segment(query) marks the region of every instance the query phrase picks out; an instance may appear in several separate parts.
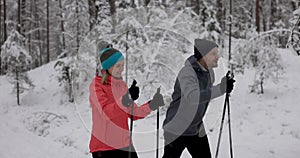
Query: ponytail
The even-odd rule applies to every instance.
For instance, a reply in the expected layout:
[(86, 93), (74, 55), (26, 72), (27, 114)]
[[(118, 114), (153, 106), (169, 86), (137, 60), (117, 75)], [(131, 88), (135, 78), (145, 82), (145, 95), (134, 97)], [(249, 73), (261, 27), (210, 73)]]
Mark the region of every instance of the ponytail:
[(108, 70), (104, 71), (104, 73), (102, 77), (102, 84), (106, 84), (107, 82), (107, 81), (109, 74), (107, 71)]

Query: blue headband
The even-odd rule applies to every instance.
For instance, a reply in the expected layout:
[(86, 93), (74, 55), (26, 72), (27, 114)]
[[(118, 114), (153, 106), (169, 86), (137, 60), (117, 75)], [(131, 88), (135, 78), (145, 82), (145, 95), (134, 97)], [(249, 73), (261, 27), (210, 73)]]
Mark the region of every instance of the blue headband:
[[(107, 70), (119, 61), (124, 59), (124, 57), (121, 52), (117, 52), (115, 53), (108, 58), (104, 61), (101, 63), (103, 69), (106, 70)], [(104, 50), (103, 52), (105, 52)]]

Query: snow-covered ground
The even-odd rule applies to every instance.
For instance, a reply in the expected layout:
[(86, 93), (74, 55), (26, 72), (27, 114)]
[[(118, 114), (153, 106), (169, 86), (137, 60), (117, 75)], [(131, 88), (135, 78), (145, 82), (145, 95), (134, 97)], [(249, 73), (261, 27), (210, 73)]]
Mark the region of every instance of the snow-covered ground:
[[(64, 158), (68, 157), (77, 158), (90, 158), (88, 147), (90, 135), (91, 119), (91, 113), (88, 101), (88, 91), (79, 98), (76, 98), (76, 104), (67, 103), (67, 96), (63, 92), (56, 79), (57, 73), (53, 68), (55, 61), (29, 72), (29, 75), (36, 87), (32, 91), (26, 92), (21, 97), (21, 106), (17, 106), (15, 96), (11, 94), (13, 86), (7, 82), (6, 77), (0, 76), (0, 130), (0, 158), (24, 157), (25, 158)], [(281, 54), (285, 65), (285, 73), (280, 81), (275, 84), (271, 82), (266, 83), (265, 87), (265, 93), (261, 95), (249, 93), (248, 85), (252, 83), (253, 76), (253, 72), (248, 71), (243, 75), (236, 75), (236, 81), (235, 88), (230, 98), (232, 130), (234, 151), (235, 157), (250, 158), (273, 158), (277, 157), (292, 158), (298, 158), (300, 154), (300, 128), (299, 120), (300, 108), (299, 104), (300, 100), (300, 74), (298, 73), (300, 68), (300, 58), (283, 49)], [(136, 121), (134, 125), (134, 143), (140, 158), (151, 158), (155, 157), (155, 139), (156, 117), (154, 112), (147, 119)], [(208, 135), (210, 140), (211, 150), (214, 156), (216, 146), (224, 97), (220, 97), (212, 101), (205, 120), (207, 130), (211, 129)], [(224, 158), (229, 157), (227, 122), (223, 131), (220, 154), (219, 157)], [(185, 151), (181, 157), (187, 158), (191, 156)], [(225, 71), (217, 70), (217, 76), (223, 75)], [(165, 116), (161, 114), (160, 121), (162, 122)], [(160, 147), (164, 144), (161, 136)], [(163, 152), (162, 147), (160, 152), (160, 158)]]

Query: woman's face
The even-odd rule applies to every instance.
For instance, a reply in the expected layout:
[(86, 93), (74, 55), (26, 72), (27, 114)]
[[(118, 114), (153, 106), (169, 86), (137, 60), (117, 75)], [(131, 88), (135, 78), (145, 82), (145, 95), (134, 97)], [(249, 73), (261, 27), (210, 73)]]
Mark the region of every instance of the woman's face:
[(120, 78), (122, 77), (122, 73), (124, 69), (124, 60), (119, 60), (121, 61), (118, 61), (115, 65), (108, 69), (108, 71), (113, 77)]

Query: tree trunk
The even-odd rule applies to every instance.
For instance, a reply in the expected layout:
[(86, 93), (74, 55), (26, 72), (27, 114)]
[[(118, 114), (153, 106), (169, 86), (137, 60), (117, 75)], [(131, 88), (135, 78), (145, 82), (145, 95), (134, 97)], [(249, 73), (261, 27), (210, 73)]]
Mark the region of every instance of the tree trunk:
[(21, 0), (18, 0), (18, 19), (17, 30), (20, 34), (21, 32)]
[(131, 0), (130, 3), (130, 7), (135, 8), (136, 7), (135, 0)]
[(168, 7), (166, 0), (162, 0), (162, 4), (164, 7)]
[(76, 54), (79, 49), (80, 39), (80, 30), (79, 21), (80, 23), (79, 18), (79, 5), (78, 0), (76, 0), (76, 14), (77, 18), (76, 29)]
[(144, 6), (148, 6), (148, 4), (152, 1), (150, 0), (145, 0), (144, 5)]
[(73, 91), (72, 83), (69, 83), (69, 89), (70, 87), (69, 92), (69, 102), (73, 103), (74, 102)]
[(270, 18), (270, 26), (271, 24), (270, 28), (273, 29), (275, 28), (275, 24), (277, 20), (277, 2), (273, 0), (271, 2), (271, 13), (270, 13), (272, 16), (272, 18)]
[(62, 48), (64, 52), (66, 48), (65, 39), (65, 35), (64, 20), (63, 13), (62, 0), (59, 0), (60, 15), (60, 19), (61, 17), (60, 22), (61, 31), (62, 41)]
[(200, 8), (201, 0), (193, 0), (193, 4), (195, 4), (193, 9), (196, 14), (199, 15), (200, 15)]
[(225, 26), (224, 28), (225, 23), (223, 17), (223, 0), (217, 0), (216, 4), (217, 10), (216, 17), (218, 21), (220, 24), (220, 26), (223, 33)]
[(38, 41), (37, 46), (39, 50), (36, 52), (40, 54), (37, 54), (37, 56), (39, 59), (38, 59), (39, 61), (37, 62), (37, 66), (39, 66), (43, 64), (42, 58), (42, 54), (41, 50), (42, 46), (41, 38), (40, 21), (39, 17), (38, 10), (37, 0), (34, 0), (35, 11), (34, 15), (35, 21), (34, 19), (35, 23), (35, 28), (37, 28), (36, 40)]
[(46, 17), (47, 15), (46, 19), (47, 17), (46, 22), (47, 20), (46, 24), (47, 30), (46, 28), (47, 32), (47, 36), (46, 38), (47, 42), (46, 40), (47, 50), (47, 56), (46, 63), (49, 63), (50, 61), (50, 26), (49, 28), (50, 23), (49, 25), (50, 20), (49, 17), (50, 19), (49, 10), (49, 0), (45, 0), (47, 1), (46, 4)]
[(97, 1), (93, 0), (88, 0), (89, 8), (90, 21), (89, 19), (90, 28), (89, 28), (90, 30), (90, 32), (95, 24), (96, 20), (96, 6), (95, 2)]
[(230, 9), (229, 22), (229, 46), (228, 51), (229, 49), (228, 56), (228, 65), (231, 70), (233, 68), (230, 63), (231, 61), (231, 45), (232, 31), (232, 15), (233, 17), (232, 12), (232, 7), (233, 3), (232, 5), (232, 0), (230, 0), (230, 4), (228, 5), (230, 5)]
[(109, 0), (110, 10), (111, 17), (112, 23), (112, 28), (111, 33), (115, 33), (116, 21), (116, 11), (115, 0)]
[(223, 7), (223, 0), (217, 0), (216, 4), (217, 8), (217, 10), (216, 17), (220, 25), (221, 31), (221, 37), (219, 41), (217, 42), (219, 42), (221, 47), (223, 48), (225, 47), (224, 43), (225, 35), (224, 31), (225, 33), (225, 21), (224, 17), (226, 17), (225, 13), (226, 13), (224, 8)]
[(71, 73), (72, 74), (70, 67), (69, 67), (66, 69), (67, 73), (67, 80), (69, 88), (68, 94), (69, 96), (69, 102), (74, 102), (73, 92), (72, 79)]
[(20, 93), (19, 78), (19, 68), (20, 67), (16, 66), (16, 71), (15, 69), (16, 75), (16, 83), (17, 97), (17, 104), (20, 105)]
[(26, 0), (21, 0), (21, 14), (20, 19), (21, 17), (20, 23), (21, 27), (20, 25), (21, 29), (20, 27), (21, 32), (20, 33), (24, 34), (24, 36), (26, 35), (24, 33), (26, 32), (25, 24), (26, 18), (25, 19), (26, 15), (26, 9), (25, 11), (26, 7)]
[[(33, 4), (32, 0), (30, 2), (30, 14), (29, 12), (30, 17), (29, 24), (29, 28), (27, 28), (31, 31), (32, 30), (32, 26), (33, 16), (32, 17), (33, 13)], [(28, 37), (29, 51), (31, 54), (32, 46), (32, 41), (31, 43), (32, 39), (31, 41), (32, 35), (32, 34), (33, 33), (29, 32)]]
[[(0, 29), (3, 29), (2, 28), (2, 8), (3, 4), (2, 6), (2, 0), (0, 0)], [(1, 31), (2, 31), (3, 30), (1, 30)]]
[(6, 41), (7, 37), (7, 31), (6, 16), (6, 0), (3, 0), (3, 23), (4, 21), (3, 29), (4, 37), (4, 41)]
[(268, 6), (266, 11), (266, 15), (264, 16), (266, 20), (265, 20), (266, 22), (265, 26), (266, 25), (265, 27), (267, 32), (267, 30), (270, 30), (270, 20), (272, 15), (271, 12), (271, 6), (272, 8), (271, 3), (272, 0), (267, 0), (266, 3), (267, 7)]
[[(297, 3), (296, 1), (291, 1), (290, 4), (291, 2), (292, 9), (293, 11), (297, 9), (298, 8)], [(298, 4), (300, 2), (299, 0)]]
[[(3, 42), (3, 37), (2, 34), (3, 36), (2, 23), (2, 0), (0, 0), (0, 46), (2, 46)], [(2, 52), (1, 47), (0, 50), (0, 75), (2, 75), (2, 60), (1, 56)]]
[(260, 11), (259, 13), (260, 8), (259, 4), (259, 0), (256, 0), (256, 30), (259, 34), (260, 30)]
[(262, 76), (263, 76), (263, 73), (261, 73), (261, 79), (260, 84), (261, 94), (265, 93), (264, 92), (263, 84), (264, 82), (263, 83), (264, 79)]
[[(3, 38), (0, 40), (2, 40), (1, 47), (3, 43), (4, 42), (5, 42), (7, 38), (7, 31), (6, 16), (6, 0), (3, 0)], [(1, 52), (0, 54), (0, 65), (1, 69), (0, 70), (0, 74), (4, 74), (7, 69), (7, 65), (2, 66), (4, 65), (2, 65)]]

